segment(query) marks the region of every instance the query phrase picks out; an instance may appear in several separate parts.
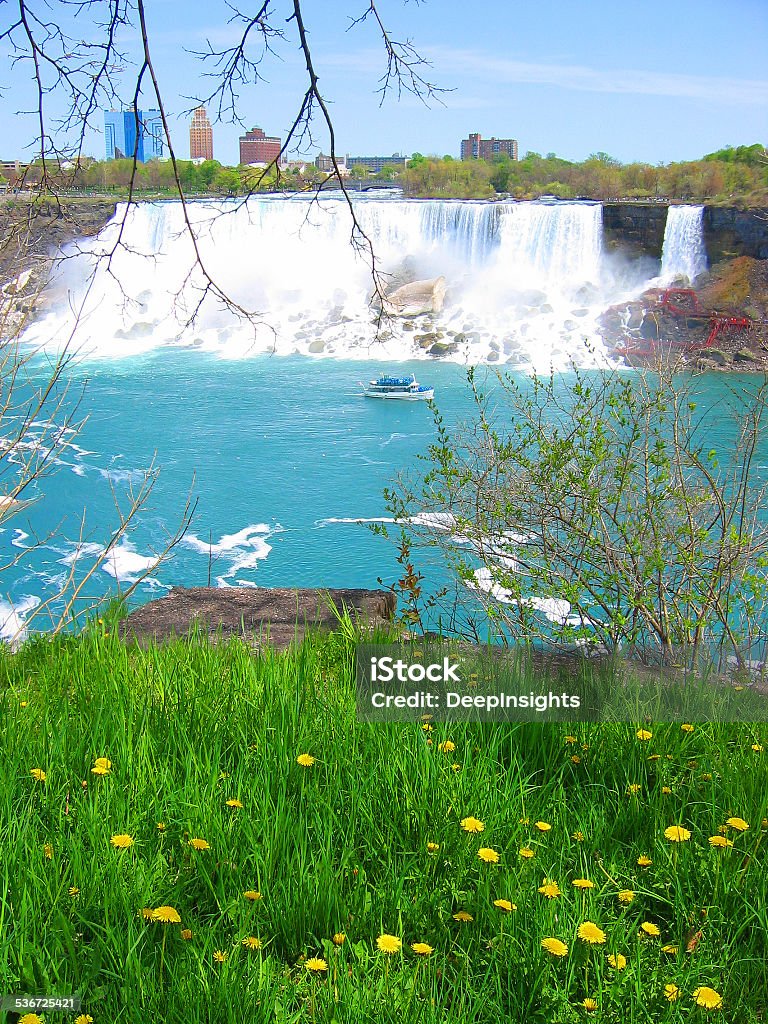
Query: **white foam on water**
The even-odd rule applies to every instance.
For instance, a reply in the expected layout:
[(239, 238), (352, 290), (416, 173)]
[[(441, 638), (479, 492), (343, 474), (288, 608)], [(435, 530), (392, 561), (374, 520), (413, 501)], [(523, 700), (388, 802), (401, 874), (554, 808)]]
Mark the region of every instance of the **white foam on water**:
[[(106, 553), (101, 568), (120, 583), (132, 583), (158, 565), (161, 558), (155, 555), (146, 556), (137, 552), (133, 544), (126, 539)], [(105, 549), (101, 551), (102, 555)]]
[(34, 596), (26, 596), (13, 603), (0, 598), (0, 639), (10, 645), (13, 650), (17, 649), (27, 636), (26, 621), (30, 614), (41, 602), (41, 598)]
[(186, 534), (180, 544), (209, 559), (212, 564), (221, 560), (229, 562), (228, 570), (216, 576), (216, 585), (220, 587), (239, 586), (256, 586), (252, 580), (238, 578), (239, 573), (256, 570), (260, 562), (266, 559), (272, 549), (266, 538), (283, 531), (279, 524), (272, 526), (261, 524), (252, 524), (233, 534), (225, 534), (215, 542), (202, 540), (194, 534)]

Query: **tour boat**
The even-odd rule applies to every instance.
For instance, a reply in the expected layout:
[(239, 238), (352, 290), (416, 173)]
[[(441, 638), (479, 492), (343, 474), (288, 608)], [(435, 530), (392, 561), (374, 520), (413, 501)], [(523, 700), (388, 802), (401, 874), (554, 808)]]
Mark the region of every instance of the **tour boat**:
[(418, 384), (412, 373), (409, 377), (383, 376), (369, 382), (367, 386), (361, 383), (364, 397), (406, 400), (410, 401), (419, 400), (431, 400), (434, 396), (434, 387)]

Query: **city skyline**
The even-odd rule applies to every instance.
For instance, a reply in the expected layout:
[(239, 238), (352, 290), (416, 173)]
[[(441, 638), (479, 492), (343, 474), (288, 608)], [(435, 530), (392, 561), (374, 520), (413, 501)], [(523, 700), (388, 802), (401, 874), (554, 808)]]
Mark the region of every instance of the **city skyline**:
[[(768, 10), (762, 0), (733, 0), (727, 11), (718, 0), (677, 0), (673, 25), (667, 5), (649, 0), (641, 17), (600, 0), (593, 0), (587, 11), (566, 5), (509, 7), (493, 0), (473, 9), (471, 20), (460, 0), (411, 4), (380, 2), (381, 18), (396, 40), (410, 40), (432, 65), (421, 69), (427, 79), (443, 89), (428, 109), (410, 94), (380, 103), (380, 80), (387, 58), (370, 22), (347, 29), (365, 6), (362, 0), (344, 0), (330, 13), (321, 0), (304, 0), (303, 11), (320, 85), (334, 120), (338, 152), (459, 155), (460, 141), (470, 133), (519, 140), (520, 158), (529, 150), (579, 161), (600, 150), (623, 162), (644, 161), (652, 164), (694, 159), (727, 145), (749, 144), (768, 139), (768, 79), (762, 70), (768, 38)], [(251, 124), (262, 124), (269, 135), (284, 138), (298, 111), (305, 86), (305, 63), (287, 22), (286, 39), (273, 41), (277, 57), (258, 65), (265, 82), (238, 87), (240, 123), (222, 121), (208, 93), (215, 87), (192, 52), (234, 46), (241, 31), (222, 4), (188, 0), (182, 27), (171, 3), (161, 2), (148, 9), (150, 46), (178, 158), (187, 158), (186, 136), (193, 109), (205, 104), (216, 131), (216, 158), (226, 165), (238, 162), (238, 140)], [(28, 67), (12, 65), (4, 98), (4, 158), (33, 159), (36, 122), (34, 111), (34, 93)], [(329, 151), (327, 133), (320, 122), (314, 122), (312, 144), (285, 154), (290, 160)], [(139, 60), (139, 33), (123, 27), (118, 41), (129, 57)], [(85, 134), (85, 154), (98, 156), (106, 146), (98, 124)], [(119, 72), (124, 95), (115, 97), (127, 105), (135, 79), (128, 68)], [(45, 106), (52, 121), (64, 114), (56, 96), (49, 95)], [(147, 90), (139, 97), (142, 109), (157, 106)]]

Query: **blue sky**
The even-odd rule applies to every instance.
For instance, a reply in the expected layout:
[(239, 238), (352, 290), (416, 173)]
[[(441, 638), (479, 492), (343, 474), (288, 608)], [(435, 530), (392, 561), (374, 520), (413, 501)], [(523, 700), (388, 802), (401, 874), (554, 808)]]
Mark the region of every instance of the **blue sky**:
[[(626, 163), (637, 159), (656, 164), (695, 158), (727, 144), (768, 143), (768, 2), (761, 0), (647, 0), (643, 5), (593, 0), (579, 4), (562, 0), (469, 3), (465, 0), (378, 0), (381, 18), (396, 40), (410, 39), (431, 64), (424, 75), (447, 91), (427, 109), (411, 96), (379, 102), (378, 81), (387, 64), (383, 48), (371, 20), (349, 30), (350, 21), (365, 9), (367, 0), (304, 0), (303, 9), (320, 83), (335, 121), (338, 152), (359, 155), (421, 152), (458, 155), (460, 140), (473, 130), (489, 136), (518, 138), (521, 157), (528, 149), (579, 160), (601, 150)], [(174, 145), (180, 158), (188, 155), (187, 111), (213, 87), (190, 50), (231, 46), (239, 34), (224, 0), (146, 0), (153, 57), (170, 118)], [(260, 126), (269, 134), (284, 134), (296, 114), (305, 86), (305, 72), (287, 0), (274, 0), (275, 20), (287, 33), (260, 67), (266, 81), (240, 88), (239, 115), (247, 127)], [(28, 70), (17, 64), (3, 97), (1, 158), (26, 157), (36, 133), (34, 119), (14, 114), (30, 107)], [(237, 162), (238, 124), (215, 125), (215, 156), (225, 163)], [(328, 150), (327, 135), (319, 124), (313, 143), (305, 147), (304, 155)], [(128, 54), (137, 54), (138, 32), (125, 29), (120, 40)], [(104, 146), (99, 132), (87, 135), (86, 151), (101, 158)], [(125, 100), (133, 82), (129, 64), (119, 74)], [(13, 8), (0, 2), (0, 24), (5, 26)], [(85, 37), (92, 31), (81, 17), (77, 30)], [(143, 105), (153, 106), (148, 93)]]

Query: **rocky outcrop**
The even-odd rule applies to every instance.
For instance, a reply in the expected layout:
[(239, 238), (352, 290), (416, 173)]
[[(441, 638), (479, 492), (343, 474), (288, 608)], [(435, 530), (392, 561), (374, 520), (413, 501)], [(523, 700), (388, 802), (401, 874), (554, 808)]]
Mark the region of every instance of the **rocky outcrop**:
[(620, 251), (634, 257), (646, 254), (660, 260), (667, 216), (667, 205), (663, 203), (633, 203), (605, 202), (603, 206), (603, 228), (605, 244), (608, 251)]
[(205, 637), (227, 639), (239, 636), (256, 648), (268, 647), (284, 649), (295, 641), (300, 641), (309, 627), (331, 630), (338, 624), (337, 614), (347, 609), (355, 621), (368, 625), (384, 625), (390, 623), (395, 612), (396, 598), (391, 592), (353, 589), (233, 588), (202, 588), (175, 588), (163, 598), (147, 603), (130, 614), (121, 625), (120, 632), (123, 639), (136, 640), (141, 646), (187, 636), (198, 629)]
[(385, 297), (383, 304), (383, 311), (390, 315), (407, 317), (442, 311), (446, 290), (446, 279), (442, 276), (434, 279), (412, 282), (398, 288)]
[(704, 216), (704, 234), (707, 251), (710, 263), (741, 256), (747, 256), (759, 259), (768, 259), (768, 208), (741, 210), (734, 207), (722, 207), (706, 206)]

